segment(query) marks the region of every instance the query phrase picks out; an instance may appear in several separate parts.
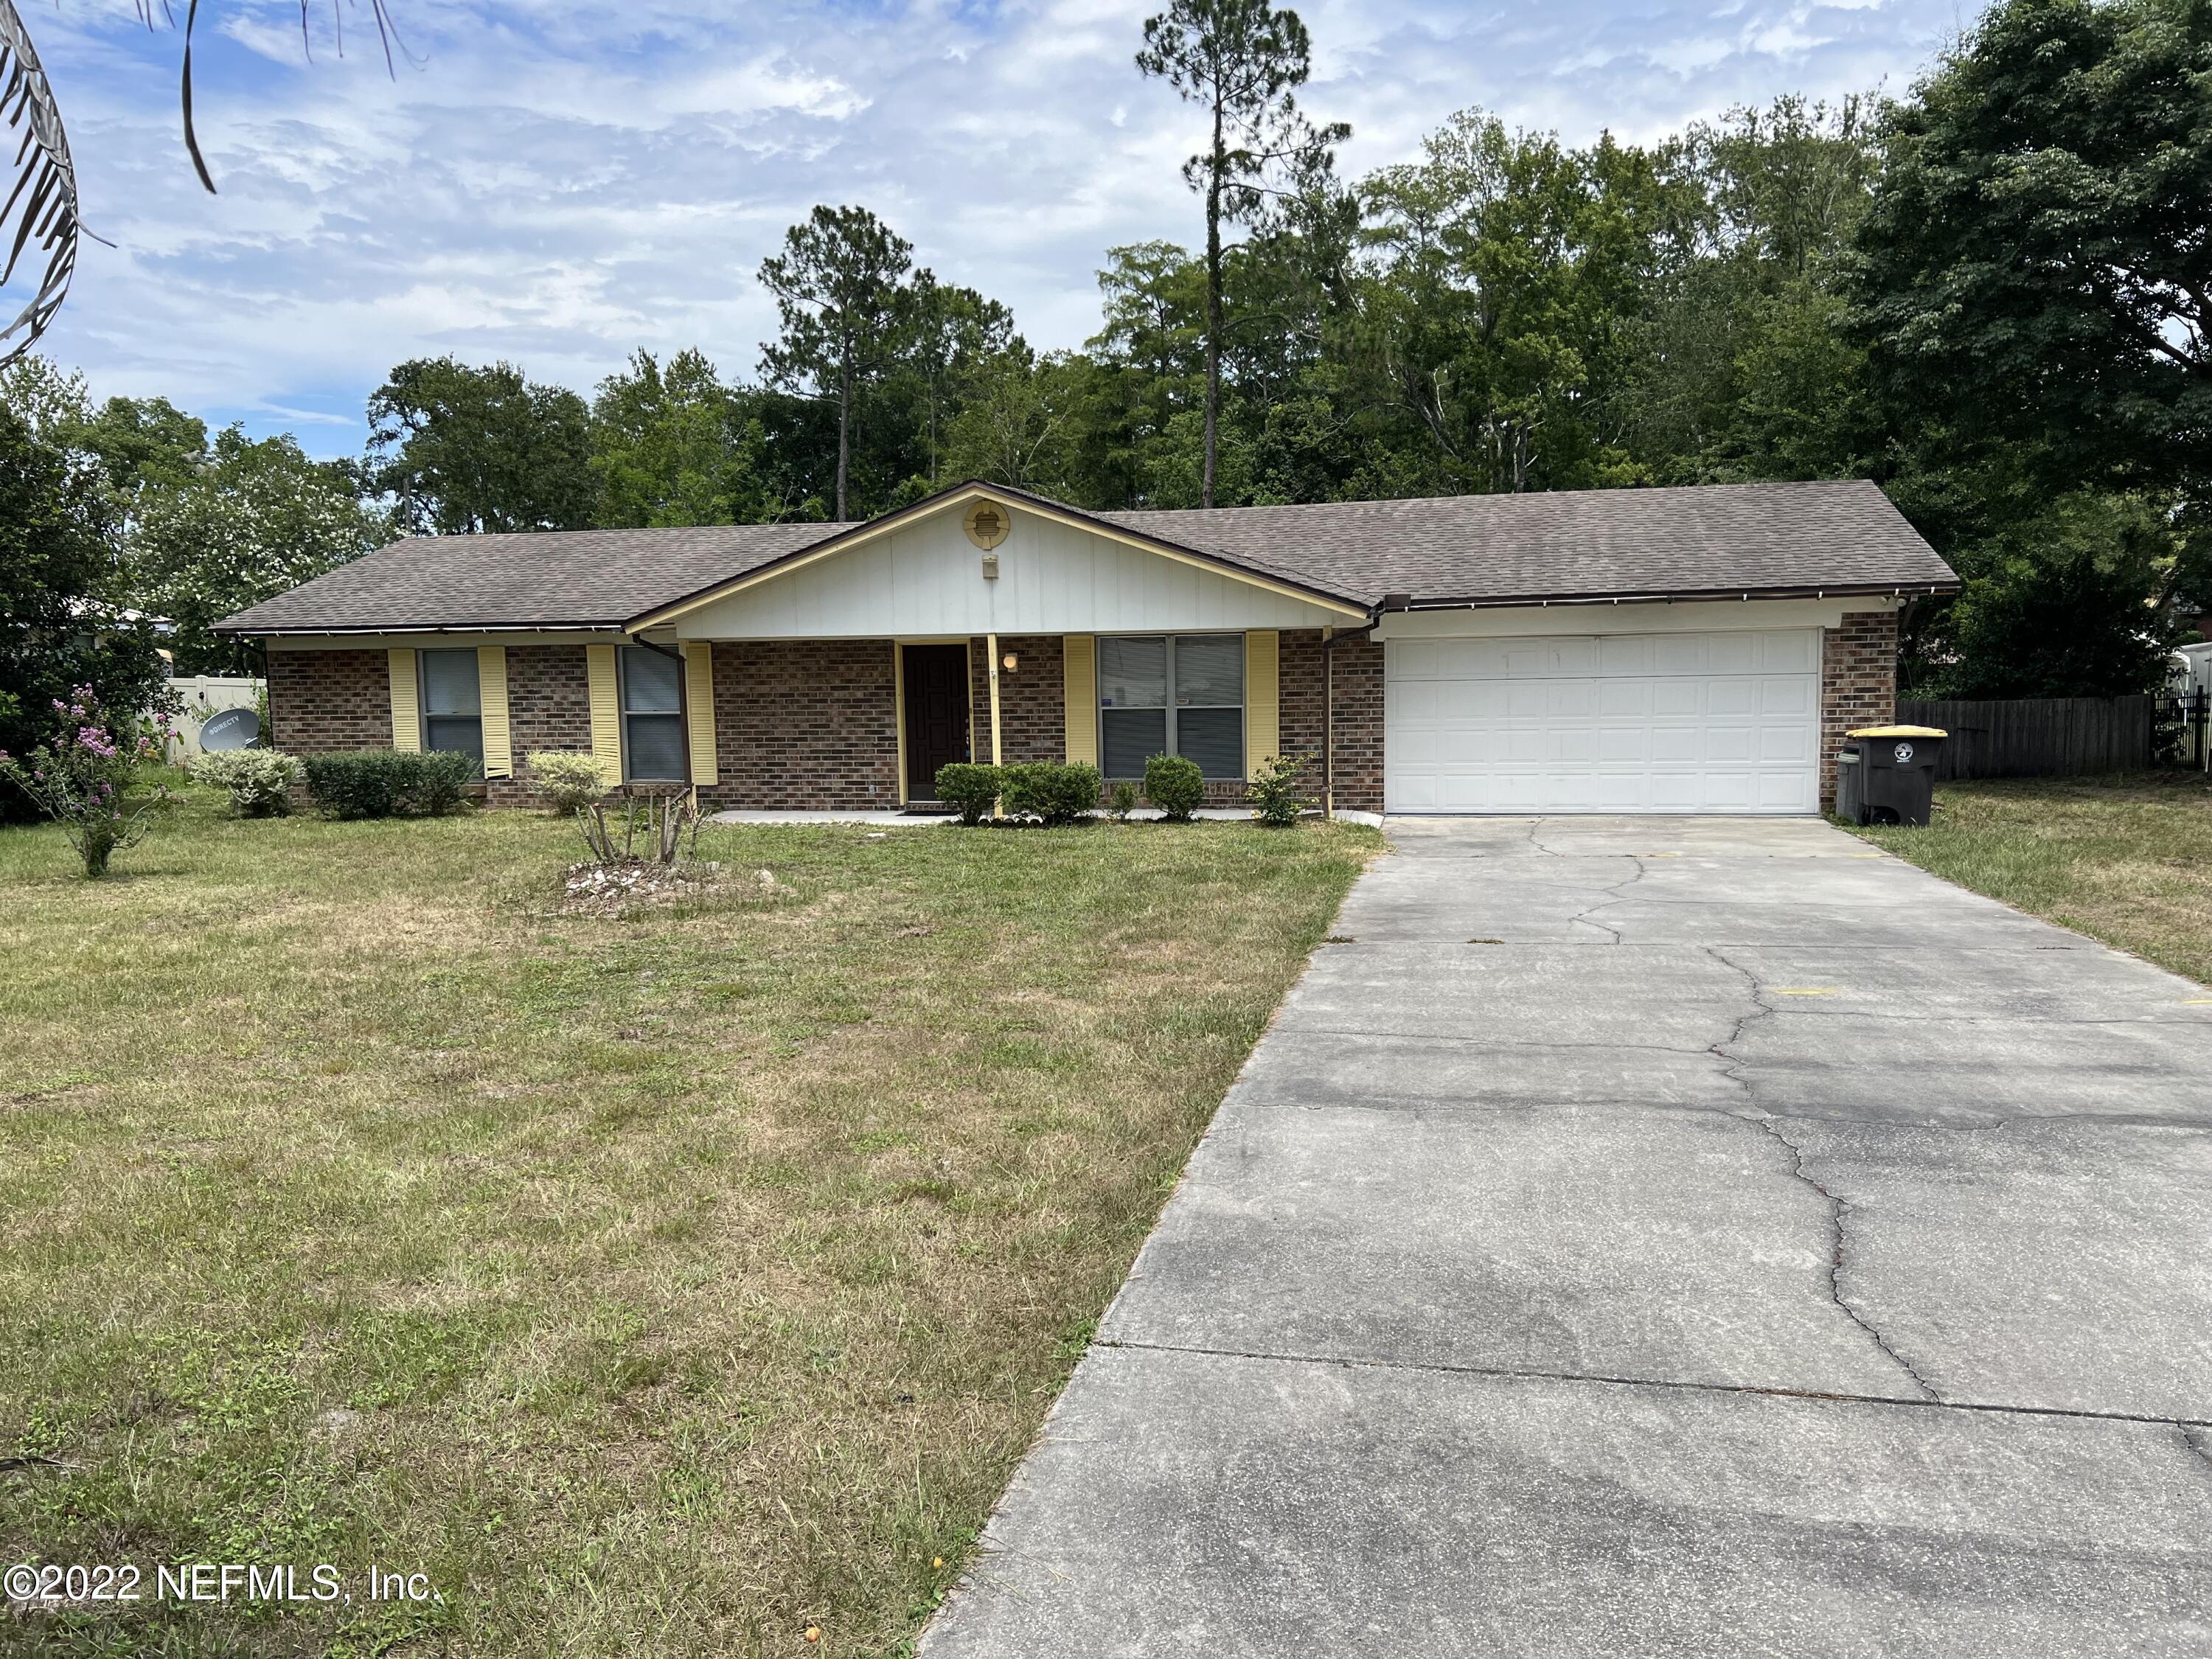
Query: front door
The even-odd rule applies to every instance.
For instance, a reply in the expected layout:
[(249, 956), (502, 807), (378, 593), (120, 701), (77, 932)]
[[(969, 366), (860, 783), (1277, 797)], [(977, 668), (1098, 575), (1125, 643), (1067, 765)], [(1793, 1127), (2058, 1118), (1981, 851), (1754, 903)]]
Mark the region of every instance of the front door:
[(959, 644), (945, 645), (909, 645), (902, 647), (905, 730), (907, 797), (911, 800), (936, 800), (935, 775), (941, 766), (969, 759), (969, 679), (968, 647)]

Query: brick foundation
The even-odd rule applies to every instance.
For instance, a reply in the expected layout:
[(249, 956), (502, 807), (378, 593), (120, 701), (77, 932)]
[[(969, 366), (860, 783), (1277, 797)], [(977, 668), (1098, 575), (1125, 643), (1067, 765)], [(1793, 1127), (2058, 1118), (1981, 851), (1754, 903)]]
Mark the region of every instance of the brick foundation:
[(887, 641), (717, 641), (713, 647), (719, 784), (699, 792), (708, 810), (896, 810), (899, 797), (894, 647)]
[(1837, 757), (1846, 732), (1862, 726), (1892, 723), (1895, 714), (1899, 631), (1897, 612), (1846, 613), (1839, 628), (1822, 631), (1820, 799), (1822, 812), (1832, 812), (1835, 808)]
[(271, 746), (295, 756), (392, 746), (388, 652), (374, 649), (269, 651), (267, 673)]

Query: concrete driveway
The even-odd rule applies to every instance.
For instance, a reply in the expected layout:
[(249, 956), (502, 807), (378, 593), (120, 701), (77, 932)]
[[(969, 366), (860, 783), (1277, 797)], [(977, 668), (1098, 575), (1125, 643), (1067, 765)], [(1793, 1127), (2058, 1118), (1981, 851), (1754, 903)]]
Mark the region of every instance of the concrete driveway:
[(1367, 875), (1234, 1088), (987, 1535), (985, 1558), (923, 1644), (929, 1659), (1058, 1655), (2212, 1655), (2212, 993), (1938, 881), (1815, 821), (1394, 820), (1395, 854)]

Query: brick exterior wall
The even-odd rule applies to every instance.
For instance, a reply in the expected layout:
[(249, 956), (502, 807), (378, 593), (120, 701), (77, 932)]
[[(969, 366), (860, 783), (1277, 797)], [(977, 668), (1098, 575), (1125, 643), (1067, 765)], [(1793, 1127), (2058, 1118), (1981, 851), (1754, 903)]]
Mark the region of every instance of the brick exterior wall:
[(699, 791), (709, 810), (896, 810), (899, 791), (894, 647), (888, 641), (716, 641), (713, 650), (719, 785)]
[(506, 653), (512, 752), (516, 777), (487, 781), (488, 800), (494, 805), (540, 805), (527, 778), (527, 755), (542, 750), (590, 753), (592, 746), (586, 648), (580, 644), (508, 647)]
[(1369, 638), (1343, 641), (1335, 647), (1333, 678), (1334, 807), (1340, 811), (1382, 811), (1384, 799), (1384, 646)]
[(1837, 758), (1846, 732), (1863, 726), (1893, 723), (1895, 714), (1899, 631), (1897, 612), (1846, 613), (1839, 628), (1822, 631), (1820, 799), (1822, 812), (1835, 811)]
[(271, 746), (295, 755), (391, 747), (392, 741), (388, 653), (383, 648), (299, 651), (270, 650), (266, 659)]
[[(714, 649), (719, 784), (700, 793), (710, 809), (890, 809), (899, 800), (894, 648), (887, 641), (718, 642)], [(387, 659), (383, 648), (270, 652), (268, 670), (272, 743), (285, 752), (307, 753), (388, 746), (392, 742)], [(1851, 613), (1822, 636), (1820, 789), (1822, 811), (1834, 810), (1836, 757), (1846, 731), (1894, 718), (1899, 629), (1894, 611)], [(516, 768), (535, 750), (590, 750), (590, 719), (585, 648), (578, 644), (508, 647), (509, 707)], [(1356, 639), (1334, 648), (1335, 804), (1340, 811), (1382, 811), (1384, 799), (1383, 646)], [(1065, 684), (1062, 641), (1059, 635), (1002, 636), (999, 650), (1017, 654), (1018, 668), (1000, 678), (1002, 751), (1007, 763), (1064, 758)], [(1319, 798), (1325, 660), (1319, 629), (1283, 631), (1279, 671), (1283, 752), (1310, 756), (1305, 788)], [(973, 641), (971, 684), (979, 759), (988, 759), (989, 719), (984, 641)], [(526, 781), (492, 781), (488, 795), (496, 806), (530, 802)], [(1209, 805), (1242, 804), (1241, 780), (1208, 781)]]
[[(1015, 654), (1018, 668), (1010, 674), (1002, 669), (1000, 682), (1001, 753), (1005, 764), (1066, 760), (1064, 637), (1055, 635), (1029, 636), (1001, 635), (998, 642), (1000, 655)], [(969, 655), (971, 704), (977, 761), (988, 763), (990, 758), (990, 715), (986, 639), (979, 635), (971, 641)]]

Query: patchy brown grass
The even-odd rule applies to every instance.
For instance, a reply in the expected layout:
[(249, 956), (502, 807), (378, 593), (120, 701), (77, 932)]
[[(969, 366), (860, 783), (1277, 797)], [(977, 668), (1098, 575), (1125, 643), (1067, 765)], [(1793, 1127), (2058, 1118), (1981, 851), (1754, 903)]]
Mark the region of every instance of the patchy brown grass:
[(1935, 823), (1924, 830), (1878, 829), (1860, 832), (1879, 845), (1955, 882), (2212, 985), (2212, 780), (2200, 774), (2169, 773), (2109, 778), (2001, 780), (1954, 783), (1938, 788)]
[[(1378, 838), (1350, 827), (1101, 826), (1044, 835), (732, 828), (701, 838), (728, 877), (678, 903), (611, 921), (561, 912), (570, 830), (517, 814), (409, 824), (230, 823), (198, 803), (103, 885), (80, 884), (48, 831), (0, 833), (0, 1206), (11, 1230), (0, 1278), (0, 1449), (59, 1461), (0, 1475), (0, 1536), (13, 1559), (141, 1564), (186, 1560), (337, 1565), (353, 1601), (297, 1608), (157, 1604), (0, 1617), (0, 1644), (104, 1653), (883, 1654), (902, 1651), (949, 1583), (1222, 1092)], [(427, 1574), (442, 1601), (368, 1603), (360, 1576), (371, 1563)]]

